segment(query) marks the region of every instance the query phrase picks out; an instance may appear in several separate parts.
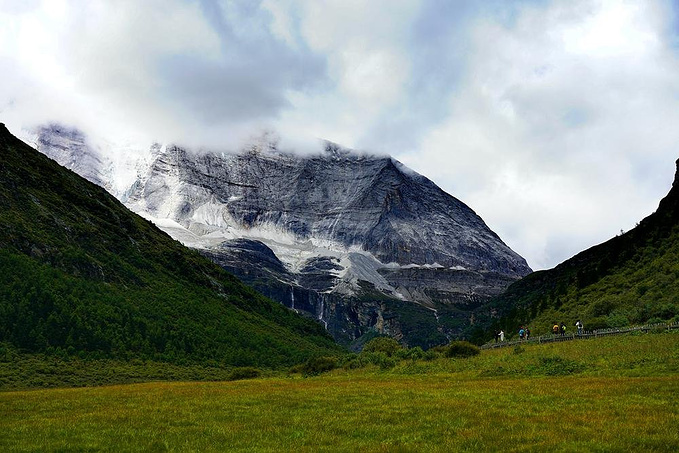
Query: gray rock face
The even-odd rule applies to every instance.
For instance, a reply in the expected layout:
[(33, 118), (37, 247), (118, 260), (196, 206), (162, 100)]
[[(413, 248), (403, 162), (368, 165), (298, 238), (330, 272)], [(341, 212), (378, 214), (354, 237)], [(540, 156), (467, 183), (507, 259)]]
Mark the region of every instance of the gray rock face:
[(40, 127), (32, 133), (28, 140), (33, 143), (37, 150), (54, 160), (61, 165), (70, 169), (86, 179), (102, 187), (106, 185), (106, 179), (104, 171), (106, 165), (105, 159), (86, 142), (86, 137), (81, 131), (56, 124), (49, 125)]
[[(278, 152), (274, 146), (256, 147), (240, 154), (194, 153), (176, 146), (154, 146), (147, 154), (143, 173), (119, 196), (128, 207), (154, 221), (164, 230), (187, 245), (195, 248), (260, 291), (303, 315), (318, 319), (340, 343), (357, 345), (376, 332), (393, 336), (408, 345), (428, 347), (468, 333), (473, 326), (473, 309), (531, 271), (524, 259), (505, 245), (469, 207), (390, 157), (359, 155), (330, 143), (322, 154), (303, 156)], [(72, 160), (64, 164), (82, 174), (100, 165), (94, 157), (80, 159), (82, 166)], [(72, 139), (74, 156), (79, 152), (78, 141)], [(45, 135), (54, 134), (54, 130), (45, 129)]]
[[(172, 147), (153, 164), (148, 181), (130, 196), (130, 204), (142, 206), (150, 214), (174, 219), (181, 224), (202, 223), (212, 228), (232, 223), (245, 229), (263, 226), (292, 234), (300, 241), (310, 240), (327, 241), (349, 248), (354, 247), (371, 254), (382, 263), (434, 265), (495, 272), (512, 277), (520, 277), (530, 272), (526, 261), (504, 244), (468, 206), (443, 191), (426, 178), (414, 173), (392, 158), (351, 155), (328, 155), (303, 158), (291, 155), (269, 155), (254, 153), (235, 155), (191, 155), (178, 147)], [(210, 219), (205, 215), (208, 210), (217, 218)], [(201, 209), (207, 205), (216, 209)]]

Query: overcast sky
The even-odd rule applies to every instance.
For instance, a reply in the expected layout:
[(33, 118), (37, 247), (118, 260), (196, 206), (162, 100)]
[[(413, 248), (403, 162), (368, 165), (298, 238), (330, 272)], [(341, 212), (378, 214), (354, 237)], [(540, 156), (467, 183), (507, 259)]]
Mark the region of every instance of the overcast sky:
[(306, 150), (319, 137), (361, 150), (391, 154), (473, 208), (499, 236), (535, 269), (550, 268), (580, 251), (631, 228), (652, 211), (670, 188), (679, 151), (679, 3), (671, 0), (262, 0), (0, 0), (0, 119), (14, 131), (55, 120), (110, 139), (154, 140), (215, 148), (231, 148), (264, 129), (278, 131), (286, 145)]

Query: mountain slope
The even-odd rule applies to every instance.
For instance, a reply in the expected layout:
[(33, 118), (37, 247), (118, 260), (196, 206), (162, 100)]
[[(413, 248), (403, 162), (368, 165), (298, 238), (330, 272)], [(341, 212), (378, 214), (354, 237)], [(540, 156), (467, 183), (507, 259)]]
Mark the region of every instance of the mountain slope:
[(124, 358), (137, 357), (174, 361), (213, 361), (226, 365), (280, 366), (338, 349), (321, 325), (304, 319), (253, 291), (196, 252), (182, 246), (146, 220), (130, 212), (106, 191), (63, 168), (14, 137), (0, 125), (0, 342), (8, 342), (27, 351), (47, 351), (87, 356)]
[[(283, 153), (271, 147), (238, 154), (195, 153), (172, 145), (165, 148), (130, 192), (125, 205), (157, 222), (172, 236), (194, 247), (259, 290), (289, 307), (321, 320), (338, 341), (348, 344), (374, 332), (394, 336), (406, 344), (428, 347), (464, 334), (469, 324), (469, 311), (488, 298), (499, 293), (513, 281), (531, 271), (524, 260), (503, 243), (471, 209), (433, 184), (389, 157), (360, 155), (329, 144), (322, 154), (305, 156)], [(261, 258), (262, 247), (280, 263)], [(243, 248), (243, 239), (254, 242)]]
[[(104, 178), (103, 185), (131, 209), (149, 219), (174, 238), (194, 248), (265, 295), (302, 314), (320, 321), (336, 340), (344, 344), (360, 343), (368, 336), (387, 333), (407, 345), (429, 347), (466, 334), (472, 322), (471, 312), (488, 299), (502, 292), (508, 285), (531, 271), (524, 259), (509, 248), (473, 210), (426, 179), (390, 157), (359, 154), (330, 143), (316, 154), (302, 155), (280, 151), (274, 143), (258, 143), (239, 153), (196, 152), (172, 145), (154, 145), (145, 152), (98, 151), (81, 139), (81, 132), (55, 124), (37, 129), (31, 141), (41, 151), (84, 175), (96, 174)], [(96, 163), (96, 168), (86, 169), (75, 161)], [(136, 155), (139, 159), (120, 158)]]
[(501, 316), (493, 325), (493, 329), (502, 328), (512, 333), (522, 324), (530, 324), (537, 332), (546, 332), (553, 323), (565, 322), (570, 330), (579, 318), (584, 324), (586, 329), (623, 326), (632, 323), (640, 323), (671, 319), (679, 314), (679, 161), (677, 161), (677, 173), (670, 192), (660, 203), (656, 212), (644, 219), (632, 230), (582, 252), (551, 270), (536, 272), (511, 285), (505, 293), (493, 300), (479, 312), (483, 315)]

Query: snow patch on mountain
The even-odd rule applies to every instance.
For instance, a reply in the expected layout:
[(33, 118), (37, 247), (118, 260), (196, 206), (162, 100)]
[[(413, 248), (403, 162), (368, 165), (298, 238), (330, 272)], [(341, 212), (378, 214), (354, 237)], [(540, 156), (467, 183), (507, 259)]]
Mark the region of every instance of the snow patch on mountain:
[(106, 141), (92, 142), (82, 131), (54, 123), (34, 128), (20, 131), (19, 137), (26, 142), (61, 165), (74, 171), (86, 179), (104, 188), (117, 198), (124, 202), (136, 183), (142, 181), (148, 170), (159, 154), (165, 152), (165, 145), (134, 143), (124, 141), (117, 143)]

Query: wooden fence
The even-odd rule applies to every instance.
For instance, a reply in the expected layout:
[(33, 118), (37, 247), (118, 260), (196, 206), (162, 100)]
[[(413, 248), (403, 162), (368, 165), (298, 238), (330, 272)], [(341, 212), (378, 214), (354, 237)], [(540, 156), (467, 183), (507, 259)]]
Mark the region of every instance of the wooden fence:
[(559, 334), (549, 334), (530, 338), (522, 340), (517, 340), (498, 342), (492, 341), (481, 346), (481, 349), (489, 349), (512, 346), (522, 344), (544, 343), (582, 339), (589, 339), (613, 335), (618, 335), (638, 331), (644, 332), (679, 329), (679, 322), (669, 324), (665, 323), (660, 323), (640, 326), (617, 328), (601, 329), (590, 331), (584, 331), (579, 335), (577, 331), (567, 333), (563, 335)]

